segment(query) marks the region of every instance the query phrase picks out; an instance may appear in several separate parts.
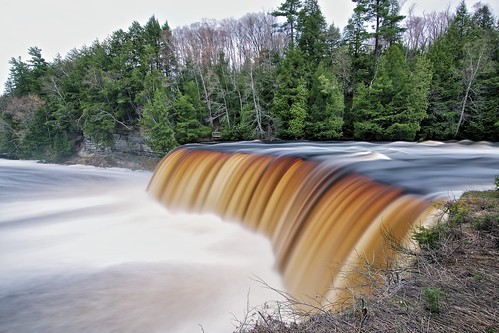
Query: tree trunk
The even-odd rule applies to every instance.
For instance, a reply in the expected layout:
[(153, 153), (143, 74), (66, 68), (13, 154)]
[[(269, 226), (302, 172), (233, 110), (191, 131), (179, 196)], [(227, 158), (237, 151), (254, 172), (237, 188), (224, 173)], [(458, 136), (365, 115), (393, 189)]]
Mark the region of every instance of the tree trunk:
[[(485, 52), (485, 48), (483, 44), (479, 51), (478, 58), (475, 65), (473, 62), (473, 56), (468, 49), (469, 63), (469, 68), (470, 75), (466, 78), (465, 76), (465, 81), (466, 85), (465, 93), (463, 98), (459, 115), (459, 119), (457, 125), (454, 135), (457, 136), (460, 128), (464, 120), (465, 111), (466, 107), (470, 94), (472, 86), (476, 79), (482, 63), (483, 57)], [(466, 76), (466, 68), (465, 70), (465, 74)]]

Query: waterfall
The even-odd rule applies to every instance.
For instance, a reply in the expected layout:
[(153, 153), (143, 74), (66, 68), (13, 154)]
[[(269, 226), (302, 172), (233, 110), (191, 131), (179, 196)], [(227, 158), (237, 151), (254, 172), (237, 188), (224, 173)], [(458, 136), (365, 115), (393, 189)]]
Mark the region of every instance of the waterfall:
[[(408, 191), (400, 186), (383, 183), (349, 169), (345, 159), (314, 149), (303, 152), (295, 146), (277, 145), (238, 145), (200, 145), (184, 146), (168, 154), (158, 166), (149, 183), (148, 191), (170, 210), (203, 213), (213, 213), (228, 221), (239, 222), (245, 227), (263, 234), (270, 239), (274, 250), (276, 267), (282, 275), (286, 291), (298, 299), (306, 300), (319, 299), (323, 302), (337, 302), (349, 295), (345, 292), (357, 278), (345, 276), (344, 272), (366, 260), (373, 264), (382, 264), (395, 255), (386, 240), (386, 232), (401, 242), (407, 241), (412, 228), (426, 220), (433, 210), (430, 200)], [(378, 154), (375, 159), (385, 158), (383, 154)]]

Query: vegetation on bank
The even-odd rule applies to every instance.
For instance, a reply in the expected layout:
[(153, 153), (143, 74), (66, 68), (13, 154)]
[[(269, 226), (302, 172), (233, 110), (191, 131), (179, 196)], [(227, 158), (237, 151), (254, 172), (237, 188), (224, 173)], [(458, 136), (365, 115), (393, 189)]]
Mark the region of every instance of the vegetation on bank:
[[(418, 245), (418, 249), (409, 249), (393, 242), (401, 256), (402, 261), (381, 267), (366, 266), (365, 276), (369, 282), (369, 293), (352, 292), (352, 305), (340, 311), (331, 311), (326, 307), (305, 306), (288, 297), (286, 302), (250, 310), (247, 317), (238, 322), (237, 332), (253, 333), (346, 332), (476, 332), (499, 333), (498, 299), (499, 259), (499, 177), (496, 177), (496, 190), (480, 192), (467, 192), (460, 199), (444, 203), (442, 208), (448, 217), (446, 221), (441, 221), (431, 228), (418, 228), (413, 237)], [(301, 309), (310, 309), (312, 314), (296, 310), (297, 303)]]
[(400, 4), (395, 0), (359, 0), (346, 27), (328, 26), (316, 0), (285, 0), (274, 12), (249, 14), (239, 19), (207, 21), (173, 29), (152, 17), (143, 25), (134, 21), (128, 29), (112, 32), (107, 39), (74, 50), (49, 62), (44, 59), (40, 48), (30, 47), (28, 61), (12, 57), (10, 75), (0, 102), (0, 153), (23, 158), (62, 159), (72, 154), (85, 136), (104, 146), (112, 144), (113, 134), (138, 130), (149, 139), (149, 144), (155, 151), (166, 152), (179, 144), (220, 138), (224, 140), (285, 139), (331, 140), (342, 139), (373, 140), (431, 140), (463, 139), (497, 141), (499, 137), (499, 78), (499, 28), (487, 4), (477, 4), (470, 12), (463, 1), (456, 10), (405, 16), (400, 15)]

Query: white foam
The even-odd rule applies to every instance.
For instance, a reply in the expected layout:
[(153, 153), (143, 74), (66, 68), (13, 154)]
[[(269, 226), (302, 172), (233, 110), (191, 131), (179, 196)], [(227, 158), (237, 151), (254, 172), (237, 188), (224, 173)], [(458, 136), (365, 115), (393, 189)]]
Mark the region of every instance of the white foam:
[[(121, 181), (108, 184), (87, 184), (84, 191), (77, 190), (73, 195), (65, 193), (47, 195), (34, 193), (27, 199), (0, 204), (3, 222), (0, 227), (0, 317), (8, 311), (18, 311), (1, 325), (5, 328), (14, 327), (18, 332), (39, 331), (85, 331), (85, 327), (99, 324), (98, 332), (122, 331), (127, 332), (135, 331), (164, 332), (199, 332), (201, 325), (206, 332), (233, 332), (233, 317), (243, 318), (249, 296), (251, 305), (260, 305), (279, 296), (253, 280), (256, 275), (276, 288), (282, 288), (280, 277), (273, 269), (273, 254), (268, 240), (233, 223), (224, 222), (212, 215), (173, 214), (153, 200), (145, 191), (146, 181), (139, 175), (121, 170)], [(115, 178), (117, 170), (110, 170)], [(33, 302), (44, 302), (36, 307)], [(98, 170), (105, 176), (108, 171)]]

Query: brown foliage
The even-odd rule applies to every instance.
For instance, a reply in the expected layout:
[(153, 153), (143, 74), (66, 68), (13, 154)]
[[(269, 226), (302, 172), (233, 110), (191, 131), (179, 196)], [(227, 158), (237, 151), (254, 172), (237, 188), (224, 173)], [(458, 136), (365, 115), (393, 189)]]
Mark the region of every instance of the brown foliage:
[(19, 97), (12, 97), (3, 110), (5, 114), (11, 115), (13, 119), (22, 125), (29, 123), (33, 118), (35, 111), (45, 103), (41, 100), (39, 96), (32, 94), (27, 95)]

